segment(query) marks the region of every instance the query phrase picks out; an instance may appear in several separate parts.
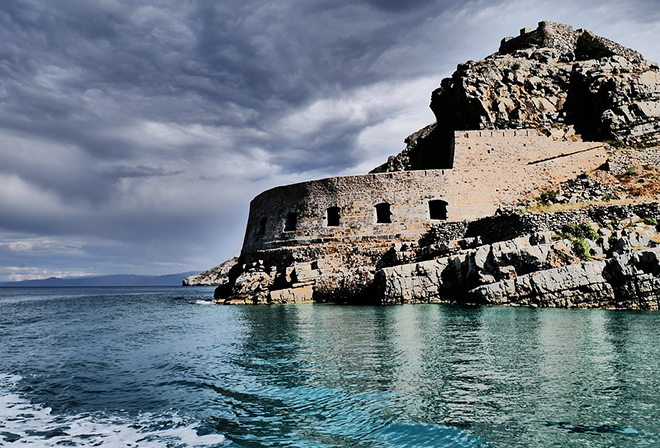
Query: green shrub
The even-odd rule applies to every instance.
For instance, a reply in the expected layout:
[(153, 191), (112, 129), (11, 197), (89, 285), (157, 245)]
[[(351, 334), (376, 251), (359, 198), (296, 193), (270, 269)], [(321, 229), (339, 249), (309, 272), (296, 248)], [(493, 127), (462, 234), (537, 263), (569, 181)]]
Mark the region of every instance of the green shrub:
[(635, 176), (638, 174), (632, 166), (627, 166), (624, 173), (625, 176)]
[(574, 252), (581, 260), (586, 261), (590, 261), (592, 258), (589, 252), (589, 246), (587, 242), (583, 239), (579, 238), (572, 239), (572, 247)]
[(627, 148), (628, 144), (625, 140), (621, 139), (616, 139), (618, 140), (608, 141), (606, 142), (612, 147), (618, 149), (622, 149)]
[(643, 217), (643, 222), (648, 225), (653, 226), (658, 226), (658, 220), (652, 217), (645, 217), (644, 219)]
[(586, 241), (586, 239), (596, 240), (598, 238), (598, 234), (594, 228), (589, 223), (584, 222), (580, 223), (571, 223), (566, 225), (562, 228), (561, 237), (570, 240), (572, 244), (573, 251), (582, 261), (590, 261), (592, 258), (589, 252), (589, 245)]
[(602, 198), (603, 201), (607, 201), (618, 200), (619, 198), (619, 197), (613, 194), (609, 193), (605, 195)]
[(589, 223), (584, 222), (580, 223), (571, 223), (563, 226), (562, 231), (562, 237), (570, 239), (583, 239), (587, 238), (595, 241), (598, 237), (597, 231)]
[(515, 62), (512, 66), (511, 68), (515, 71), (521, 68), (521, 64), (519, 62)]

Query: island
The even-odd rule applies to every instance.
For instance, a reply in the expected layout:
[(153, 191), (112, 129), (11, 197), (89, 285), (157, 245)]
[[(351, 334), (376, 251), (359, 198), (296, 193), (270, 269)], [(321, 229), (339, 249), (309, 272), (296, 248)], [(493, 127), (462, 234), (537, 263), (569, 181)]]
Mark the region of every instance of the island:
[(215, 268), (186, 278), (183, 285), (217, 285), (214, 299), (223, 304), (255, 304), (317, 302), (363, 304), (442, 303), (581, 308), (659, 309), (660, 297), (660, 68), (637, 52), (586, 30), (552, 22), (540, 22), (536, 29), (524, 28), (518, 36), (502, 39), (498, 52), (478, 61), (466, 61), (432, 93), (430, 107), (437, 121), (405, 138), (406, 148), (367, 174), (328, 178), (277, 187), (263, 192), (252, 200), (241, 252)]

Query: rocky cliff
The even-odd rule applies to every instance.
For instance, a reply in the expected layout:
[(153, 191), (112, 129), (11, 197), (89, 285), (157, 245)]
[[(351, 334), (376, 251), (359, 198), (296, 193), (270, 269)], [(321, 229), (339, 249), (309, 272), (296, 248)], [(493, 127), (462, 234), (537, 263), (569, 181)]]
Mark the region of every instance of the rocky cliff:
[(638, 52), (582, 29), (574, 30), (571, 26), (550, 22), (541, 22), (536, 30), (523, 29), (518, 37), (503, 39), (498, 52), (480, 61), (468, 61), (459, 65), (451, 77), (443, 79), (439, 88), (432, 93), (430, 106), (437, 121), (406, 138), (407, 147), (372, 172), (440, 168), (451, 168), (452, 158), (451, 138), (455, 130), (539, 128), (563, 138), (576, 133), (586, 140), (613, 140), (630, 144), (650, 146), (658, 143), (660, 136), (660, 71), (657, 64), (646, 60)]

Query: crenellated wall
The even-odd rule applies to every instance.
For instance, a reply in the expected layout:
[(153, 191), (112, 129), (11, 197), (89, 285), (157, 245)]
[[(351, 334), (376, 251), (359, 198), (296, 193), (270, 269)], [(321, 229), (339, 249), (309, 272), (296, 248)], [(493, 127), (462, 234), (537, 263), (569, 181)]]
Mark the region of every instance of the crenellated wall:
[(454, 136), (454, 169), (406, 171), (329, 178), (276, 187), (259, 194), (251, 203), (243, 249), (243, 255), (290, 245), (334, 242), (347, 243), (354, 241), (417, 241), (435, 222), (458, 221), (492, 215), (502, 204), (514, 202), (527, 194), (594, 169), (606, 162), (606, 153), (601, 143), (565, 140), (557, 141), (534, 130), (457, 131)]

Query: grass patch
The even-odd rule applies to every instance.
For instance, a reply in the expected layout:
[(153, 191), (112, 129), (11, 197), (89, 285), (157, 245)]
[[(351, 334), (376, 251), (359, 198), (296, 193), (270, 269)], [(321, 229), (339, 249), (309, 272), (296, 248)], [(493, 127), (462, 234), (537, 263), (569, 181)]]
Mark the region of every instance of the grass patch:
[(571, 242), (573, 251), (577, 257), (584, 261), (591, 261), (592, 258), (589, 252), (589, 246), (587, 242), (583, 239), (573, 239)]
[(636, 170), (631, 166), (627, 166), (629, 167), (626, 167), (624, 172), (623, 175), (626, 176), (635, 176), (638, 174)]
[(608, 140), (603, 142), (607, 144), (613, 148), (618, 149), (624, 149), (628, 147), (628, 145), (626, 141), (621, 139), (617, 139), (615, 140)]
[(584, 222), (580, 223), (573, 223), (563, 226), (562, 231), (562, 236), (566, 238), (575, 238), (596, 240), (598, 237), (598, 233), (591, 224)]

